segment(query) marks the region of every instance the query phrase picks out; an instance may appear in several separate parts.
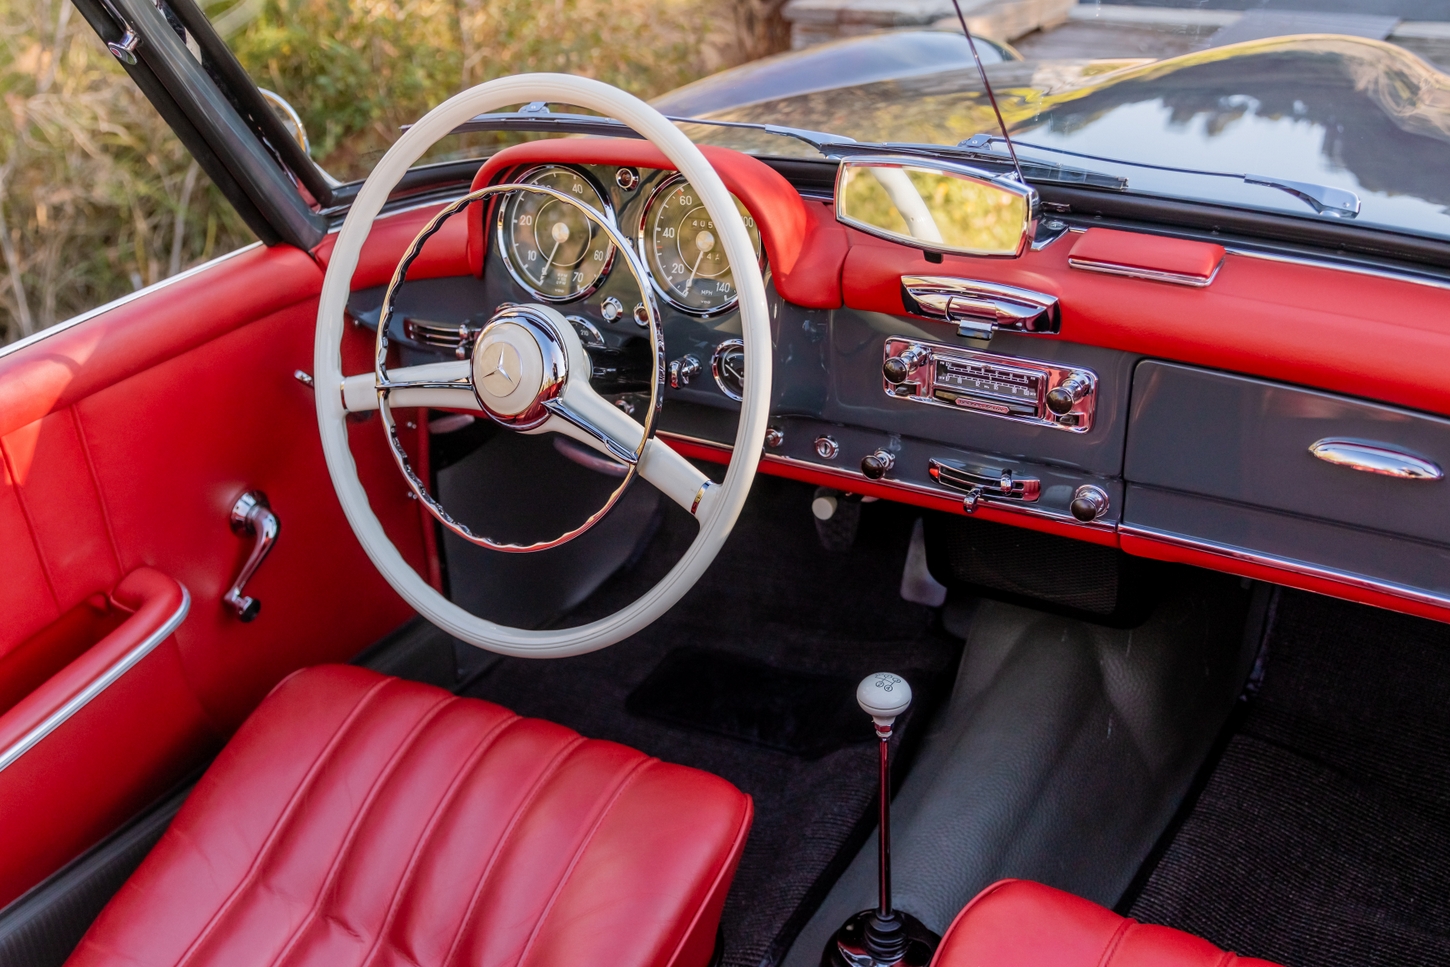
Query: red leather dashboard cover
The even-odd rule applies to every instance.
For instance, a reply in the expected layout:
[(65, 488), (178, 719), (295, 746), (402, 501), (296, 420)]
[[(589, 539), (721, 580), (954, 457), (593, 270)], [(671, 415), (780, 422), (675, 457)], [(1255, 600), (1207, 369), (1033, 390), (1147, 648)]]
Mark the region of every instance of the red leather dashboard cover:
[(277, 687), (222, 753), (140, 869), (102, 913), (69, 961), (70, 967), (263, 964), (342, 966), (382, 963), (532, 965), (628, 964), (637, 967), (705, 967), (711, 956), (720, 912), (752, 820), (751, 800), (724, 780), (542, 721), (521, 718), (496, 705), (351, 667), (332, 666), (301, 671)]
[(1006, 879), (986, 888), (963, 909), (943, 938), (932, 967), (1158, 967), (1276, 967), (1267, 961), (1236, 956), (1190, 934), (1160, 926), (1140, 924), (1072, 894), (1029, 881)]
[(1092, 227), (1076, 239), (1069, 252), (1069, 263), (1072, 267), (1130, 274), (1136, 272), (1161, 273), (1178, 278), (1188, 284), (1209, 284), (1226, 255), (1222, 245), (1139, 233)]
[[(789, 302), (808, 308), (836, 308), (841, 305), (840, 272), (846, 249), (845, 231), (835, 220), (831, 208), (821, 202), (805, 200), (782, 175), (757, 159), (736, 151), (712, 146), (700, 147), (727, 187), (756, 218), (776, 291)], [(492, 156), (474, 177), (473, 190), (499, 182), (504, 174), (518, 166), (545, 163), (599, 164), (675, 170), (675, 165), (650, 143), (633, 139), (591, 138), (543, 140), (509, 147)], [(475, 204), (468, 213), (468, 259), (475, 272), (481, 272), (488, 240), (483, 207)], [(621, 226), (627, 238), (633, 234), (633, 226)]]

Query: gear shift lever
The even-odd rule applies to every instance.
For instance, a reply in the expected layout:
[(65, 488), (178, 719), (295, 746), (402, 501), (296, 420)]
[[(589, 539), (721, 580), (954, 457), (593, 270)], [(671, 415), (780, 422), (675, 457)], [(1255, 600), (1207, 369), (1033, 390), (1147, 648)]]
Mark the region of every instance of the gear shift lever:
[(895, 721), (910, 705), (913, 696), (909, 685), (901, 676), (884, 672), (870, 675), (861, 682), (856, 693), (858, 704), (871, 717), (879, 743), (879, 806), (878, 903), (875, 909), (862, 911), (851, 917), (836, 933), (823, 952), (822, 967), (921, 967), (929, 962), (940, 938), (909, 914), (893, 909), (890, 858), (890, 778), (889, 743)]

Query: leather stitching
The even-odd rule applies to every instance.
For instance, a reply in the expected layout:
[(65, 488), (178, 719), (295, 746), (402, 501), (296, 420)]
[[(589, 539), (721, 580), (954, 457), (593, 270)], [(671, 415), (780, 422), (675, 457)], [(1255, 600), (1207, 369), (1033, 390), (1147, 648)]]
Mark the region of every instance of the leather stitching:
[[(385, 789), (406, 752), (412, 748), (426, 729), (444, 709), (461, 700), (447, 693), (427, 708), (397, 745), (372, 782), (364, 799), (354, 813), (344, 838), (339, 845), (307, 914), (297, 925), (283, 947), (272, 960), (273, 965), (285, 963), (298, 943), (310, 928), (327, 902), (332, 899), (338, 874), (350, 856), (359, 830), (365, 823), (381, 792)], [(334, 919), (341, 927), (345, 925)]]
[(618, 778), (616, 788), (607, 803), (599, 811), (578, 846), (566, 869), (561, 875), (549, 899), (540, 912), (533, 929), (519, 955), (517, 963), (523, 965), (553, 908), (598, 830), (626, 790), (648, 766), (658, 764), (658, 759), (642, 757)]
[(506, 731), (523, 720), (519, 715), (501, 721), (481, 736), (476, 746), (457, 769), (448, 787), (442, 794), (416, 844), (372, 944), (359, 963), (365, 965), (371, 962), (383, 946), (408, 887), (439, 823), (466, 779), (484, 756), (493, 749)]
[(528, 811), (546, 782), (558, 772), (569, 757), (586, 742), (584, 737), (576, 734), (558, 750), (515, 809), (506, 827), (501, 833), (483, 869), (448, 950), (440, 963), (451, 964), (466, 932), (473, 919), (479, 900), (499, 857), (508, 843), (516, 826)]
[(57, 613), (61, 611), (60, 600), (50, 568), (41, 547), (40, 536), (23, 491), (22, 483), (15, 469), (15, 463), (10, 453), (10, 447), (0, 438), (0, 459), (4, 460), (11, 486), (14, 492), (17, 504), (25, 520), (35, 554)]
[(289, 824), (324, 763), (361, 712), (391, 680), (384, 678), (372, 685), (357, 701), (340, 723), (311, 764), (272, 826), (244, 875), (177, 961), (176, 967), (183, 967), (211, 934), (257, 875), (264, 861), (268, 859), (284, 828)]
[(1108, 967), (1117, 950), (1132, 927), (1136, 926), (1137, 922), (1131, 918), (1124, 918), (1105, 948), (1097, 967)]
[(116, 565), (119, 581), (128, 572), (122, 562), (118, 543), (115, 536), (111, 518), (96, 468), (90, 445), (86, 436), (78, 407), (74, 406), (69, 407), (80, 447), (90, 475), (110, 546)]

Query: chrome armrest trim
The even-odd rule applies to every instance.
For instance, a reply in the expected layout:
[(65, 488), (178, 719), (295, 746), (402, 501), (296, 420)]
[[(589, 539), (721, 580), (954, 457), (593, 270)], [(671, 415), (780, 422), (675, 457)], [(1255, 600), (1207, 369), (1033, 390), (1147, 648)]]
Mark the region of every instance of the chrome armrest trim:
[(0, 752), (0, 772), (2, 772), (82, 709), (156, 648), (163, 641), (174, 632), (188, 614), (191, 602), (189, 591), (182, 585), (182, 602), (177, 609), (157, 630), (103, 671), (80, 691), (9, 747)]

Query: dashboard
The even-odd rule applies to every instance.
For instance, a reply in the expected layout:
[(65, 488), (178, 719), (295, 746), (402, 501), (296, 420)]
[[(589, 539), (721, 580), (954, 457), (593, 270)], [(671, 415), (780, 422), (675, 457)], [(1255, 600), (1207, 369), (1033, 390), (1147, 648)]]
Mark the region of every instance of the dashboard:
[[(1437, 285), (1207, 238), (1170, 239), (1064, 212), (1062, 232), (1017, 260), (938, 257), (844, 229), (830, 212), (829, 172), (806, 172), (715, 149), (710, 155), (745, 218), (766, 278), (775, 350), (771, 418), (761, 470), (840, 489), (1064, 536), (1150, 558), (1197, 564), (1450, 621), (1450, 520), (1440, 468), (1450, 463), (1450, 427), (1438, 364), (1450, 340), (1441, 322), (1449, 293)], [(659, 433), (687, 457), (728, 460), (743, 375), (731, 269), (687, 183), (647, 145), (608, 139), (568, 139), (507, 148), (484, 164), (474, 186), (510, 180), (547, 185), (583, 200), (619, 229), (643, 263), (660, 308), (669, 369)], [(590, 353), (594, 387), (628, 411), (644, 404), (652, 368), (647, 333), (637, 317), (638, 292), (609, 240), (554, 199), (519, 194), (469, 217), (468, 272), (405, 282), (390, 333), (408, 365), (466, 354), (471, 336), (500, 302), (548, 301), (568, 317)], [(375, 326), (382, 288), (355, 292), (353, 316)], [(959, 316), (964, 305), (987, 305), (1003, 324), (984, 327)], [(1015, 328), (1013, 312), (1036, 322)]]

